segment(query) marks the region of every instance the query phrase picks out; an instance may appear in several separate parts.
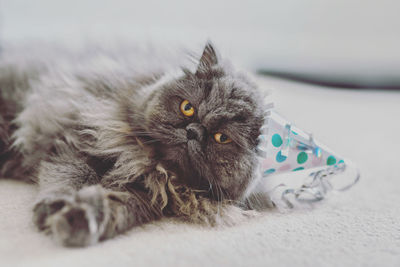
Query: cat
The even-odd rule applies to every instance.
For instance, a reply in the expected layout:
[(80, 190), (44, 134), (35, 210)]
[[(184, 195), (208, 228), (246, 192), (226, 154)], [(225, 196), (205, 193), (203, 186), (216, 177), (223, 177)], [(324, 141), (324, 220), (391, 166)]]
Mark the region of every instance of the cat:
[(39, 230), (51, 234), (58, 243), (67, 246), (87, 246), (115, 236), (139, 225), (165, 217), (175, 217), (187, 222), (209, 225), (231, 225), (254, 215), (254, 211), (246, 209), (244, 204), (250, 188), (257, 180), (257, 139), (264, 121), (264, 111), (261, 94), (256, 85), (247, 74), (237, 71), (217, 54), (212, 44), (208, 41), (194, 70), (183, 67), (150, 71), (146, 68), (130, 72), (129, 63), (105, 55), (91, 62), (94, 69), (104, 67), (100, 72), (83, 71), (89, 64), (79, 64), (80, 57), (75, 57), (68, 69), (44, 60), (27, 61), (17, 64), (11, 60), (2, 60), (0, 67), (0, 177), (18, 177), (38, 183), (40, 189), (33, 211), (33, 221)]

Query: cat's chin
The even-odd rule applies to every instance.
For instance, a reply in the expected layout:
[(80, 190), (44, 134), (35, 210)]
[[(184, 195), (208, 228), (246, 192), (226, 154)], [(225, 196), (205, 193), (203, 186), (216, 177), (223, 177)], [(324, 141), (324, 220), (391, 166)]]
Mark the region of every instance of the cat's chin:
[(198, 159), (199, 155), (200, 157), (202, 153), (201, 150), (201, 146), (199, 142), (195, 140), (188, 140), (187, 144), (188, 148), (188, 152), (191, 157), (195, 160)]

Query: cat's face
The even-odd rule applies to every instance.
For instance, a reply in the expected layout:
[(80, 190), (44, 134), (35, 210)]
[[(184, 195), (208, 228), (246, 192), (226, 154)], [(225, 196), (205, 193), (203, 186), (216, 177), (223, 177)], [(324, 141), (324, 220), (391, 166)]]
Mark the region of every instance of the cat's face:
[(149, 99), (145, 104), (144, 113), (146, 128), (151, 133), (151, 137), (160, 142), (154, 143), (155, 155), (177, 174), (181, 181), (195, 188), (210, 190), (215, 198), (240, 199), (253, 177), (253, 173), (256, 163), (256, 154), (255, 149), (263, 120), (263, 112), (260, 99), (254, 84), (250, 82), (242, 75), (229, 73), (222, 67), (218, 65), (217, 57), (211, 45), (207, 45), (204, 51), (197, 70), (194, 74), (188, 72), (180, 78), (163, 84)]

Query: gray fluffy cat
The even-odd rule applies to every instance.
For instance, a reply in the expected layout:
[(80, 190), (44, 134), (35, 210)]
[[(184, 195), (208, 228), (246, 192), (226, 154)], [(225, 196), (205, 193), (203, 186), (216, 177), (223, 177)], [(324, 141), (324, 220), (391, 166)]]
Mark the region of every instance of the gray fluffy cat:
[(247, 211), (239, 207), (245, 202), (250, 186), (255, 180), (257, 164), (256, 153), (257, 139), (264, 121), (263, 106), (256, 85), (243, 74), (234, 70), (217, 56), (211, 44), (207, 44), (194, 70), (173, 67), (160, 61), (165, 68), (140, 68), (140, 63), (135, 63), (136, 69), (131, 69), (129, 60), (123, 57), (116, 58), (108, 54), (86, 52), (84, 58), (65, 56), (58, 60), (38, 59), (21, 61), (8, 58), (2, 60), (0, 66), (0, 177), (12, 177), (27, 178), (39, 184), (40, 192), (33, 210), (33, 220), (39, 230), (52, 234), (57, 241), (66, 246), (85, 246), (110, 238), (131, 228), (167, 216), (177, 217), (187, 221), (212, 225), (231, 225), (251, 215), (253, 211)]

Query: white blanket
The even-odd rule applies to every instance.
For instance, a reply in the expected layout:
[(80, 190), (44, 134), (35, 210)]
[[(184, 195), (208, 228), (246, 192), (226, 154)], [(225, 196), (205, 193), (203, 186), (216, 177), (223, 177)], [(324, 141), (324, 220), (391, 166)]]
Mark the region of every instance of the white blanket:
[(269, 78), (258, 77), (261, 87), (273, 87), (276, 110), (305, 130), (312, 131), (316, 137), (336, 151), (357, 163), (363, 175), (360, 183), (348, 192), (334, 195), (310, 209), (300, 209), (287, 213), (280, 213), (274, 210), (265, 212), (256, 218), (235, 227), (220, 229), (212, 229), (180, 223), (172, 220), (166, 220), (133, 229), (124, 235), (88, 248), (73, 249), (57, 246), (50, 237), (36, 231), (31, 222), (31, 209), (36, 193), (36, 186), (0, 179), (0, 266), (202, 266), (400, 266), (400, 136), (400, 92), (335, 90)]

